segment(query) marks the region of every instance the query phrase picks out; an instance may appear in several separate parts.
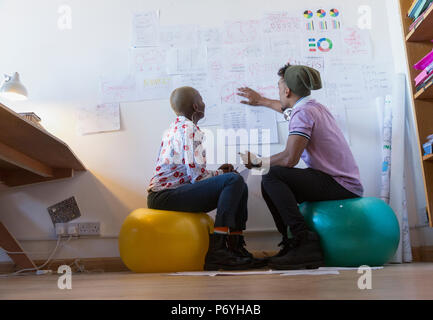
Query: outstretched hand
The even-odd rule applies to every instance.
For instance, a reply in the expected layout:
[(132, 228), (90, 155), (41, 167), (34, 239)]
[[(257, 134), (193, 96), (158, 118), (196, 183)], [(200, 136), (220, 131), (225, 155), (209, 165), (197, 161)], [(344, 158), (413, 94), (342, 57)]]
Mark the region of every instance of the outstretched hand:
[(262, 159), (254, 154), (249, 152), (250, 151), (246, 151), (246, 153), (239, 153), (244, 164), (246, 168), (250, 169), (254, 167), (257, 168), (261, 167), (262, 165)]
[(263, 104), (263, 97), (257, 92), (250, 88), (246, 87), (242, 87), (237, 89), (238, 90), (237, 95), (245, 98), (249, 100), (244, 100), (240, 101), (241, 103), (253, 106), (262, 106)]

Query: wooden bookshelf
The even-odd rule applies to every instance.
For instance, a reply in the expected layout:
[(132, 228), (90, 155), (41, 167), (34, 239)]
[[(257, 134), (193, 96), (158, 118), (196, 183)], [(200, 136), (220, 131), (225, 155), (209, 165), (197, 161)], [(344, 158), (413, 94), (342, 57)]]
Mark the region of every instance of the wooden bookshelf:
[(408, 11), (414, 0), (400, 0), (401, 17), (403, 26), (405, 42), (405, 47), (407, 55), (407, 65), (410, 76), (411, 87), (415, 121), (415, 126), (417, 133), (419, 155), (420, 155), (426, 201), (430, 227), (433, 227), (433, 155), (423, 156), (423, 150), (422, 146), (425, 142), (428, 135), (433, 134), (433, 88), (432, 81), (420, 91), (416, 92), (414, 79), (421, 72), (414, 69), (413, 65), (430, 52), (433, 48), (433, 43), (430, 41), (433, 40), (433, 5), (423, 13), (423, 18), (414, 29), (409, 32), (409, 27), (414, 21), (407, 16)]

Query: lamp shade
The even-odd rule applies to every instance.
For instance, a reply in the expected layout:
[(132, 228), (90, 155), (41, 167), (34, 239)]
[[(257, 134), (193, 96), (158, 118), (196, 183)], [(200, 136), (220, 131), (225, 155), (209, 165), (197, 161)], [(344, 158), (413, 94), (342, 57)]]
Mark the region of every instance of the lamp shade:
[(26, 100), (28, 95), (26, 88), (23, 85), (20, 81), (20, 79), (19, 75), (16, 71), (13, 76), (11, 76), (5, 75), (5, 80), (3, 84), (0, 88), (0, 95), (11, 100)]

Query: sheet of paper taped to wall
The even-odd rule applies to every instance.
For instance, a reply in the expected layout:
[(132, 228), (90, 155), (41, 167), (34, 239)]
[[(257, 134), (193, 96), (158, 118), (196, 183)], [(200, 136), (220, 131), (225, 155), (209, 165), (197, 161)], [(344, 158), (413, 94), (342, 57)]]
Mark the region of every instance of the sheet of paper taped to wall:
[(103, 103), (109, 103), (122, 102), (135, 101), (139, 100), (137, 93), (136, 76), (131, 75), (121, 76), (102, 76), (100, 79), (100, 96), (99, 101)]
[(148, 75), (158, 75), (164, 73), (166, 68), (165, 61), (166, 63), (166, 50), (164, 50), (158, 46), (151, 46), (153, 47), (135, 48), (130, 48), (130, 67), (131, 73), (137, 73), (142, 72)]
[(137, 94), (140, 100), (163, 100), (167, 99), (170, 95), (172, 90), (172, 78), (165, 74), (151, 76), (144, 73), (140, 73), (137, 77)]
[(154, 46), (159, 45), (159, 37), (158, 39), (159, 31), (159, 11), (151, 11), (147, 12), (141, 12), (133, 14), (133, 27), (132, 46), (137, 47)]
[(207, 50), (206, 46), (198, 46), (196, 47), (183, 47), (179, 48), (175, 47), (169, 48), (166, 54), (166, 70), (167, 74), (180, 74), (197, 73), (201, 73), (206, 72), (207, 62)]
[(120, 107), (119, 103), (106, 103), (102, 104), (94, 105), (82, 107), (78, 110), (77, 115), (77, 134), (82, 135), (93, 133), (107, 132), (120, 130)]
[(171, 26), (160, 26), (159, 31), (160, 45), (163, 47), (193, 47), (198, 45), (199, 39), (198, 26), (194, 25), (175, 25)]

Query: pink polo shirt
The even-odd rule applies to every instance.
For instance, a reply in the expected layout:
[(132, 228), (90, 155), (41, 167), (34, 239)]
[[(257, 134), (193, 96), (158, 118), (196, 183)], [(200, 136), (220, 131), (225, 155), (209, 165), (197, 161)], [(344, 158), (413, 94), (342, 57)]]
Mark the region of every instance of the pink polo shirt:
[(360, 181), (360, 177), (359, 170), (349, 146), (330, 111), (324, 106), (309, 97), (305, 97), (296, 104), (291, 113), (291, 117), (289, 121), (289, 135), (300, 135), (306, 137), (309, 141), (301, 157), (305, 164), (310, 168), (321, 171), (333, 177), (338, 183), (351, 192), (359, 196), (363, 196), (363, 187)]

